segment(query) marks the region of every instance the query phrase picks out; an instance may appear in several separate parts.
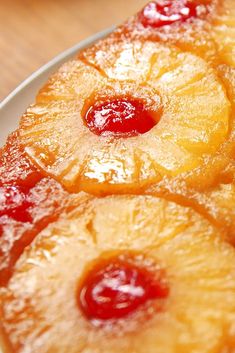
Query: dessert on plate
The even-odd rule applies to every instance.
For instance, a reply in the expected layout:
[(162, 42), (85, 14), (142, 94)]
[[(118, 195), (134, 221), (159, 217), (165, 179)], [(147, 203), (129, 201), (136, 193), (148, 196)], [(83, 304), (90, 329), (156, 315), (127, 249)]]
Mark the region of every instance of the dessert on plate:
[(4, 353), (68, 353), (126, 352), (131, 353), (232, 353), (235, 349), (235, 249), (235, 161), (235, 0), (160, 0), (151, 2), (107, 37), (79, 53), (76, 58), (63, 65), (48, 81), (20, 119), (19, 128), (9, 136), (5, 146), (0, 151), (0, 340)]

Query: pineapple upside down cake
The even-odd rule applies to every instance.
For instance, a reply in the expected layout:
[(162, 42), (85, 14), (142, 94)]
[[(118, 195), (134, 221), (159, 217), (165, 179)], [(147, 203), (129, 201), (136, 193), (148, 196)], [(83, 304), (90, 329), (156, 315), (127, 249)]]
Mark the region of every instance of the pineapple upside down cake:
[(9, 136), (5, 145), (0, 151), (0, 347), (6, 353), (235, 353), (235, 38), (235, 0), (158, 0), (151, 2), (107, 37), (79, 53), (75, 59), (63, 65), (46, 83), (20, 120), (19, 128)]

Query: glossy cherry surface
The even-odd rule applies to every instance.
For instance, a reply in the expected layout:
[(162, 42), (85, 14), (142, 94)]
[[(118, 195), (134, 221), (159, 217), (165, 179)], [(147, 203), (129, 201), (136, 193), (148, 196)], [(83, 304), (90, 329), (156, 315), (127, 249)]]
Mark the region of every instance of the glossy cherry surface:
[(135, 136), (139, 134), (143, 134), (148, 131), (157, 123), (146, 109), (142, 101), (126, 98), (117, 98), (112, 100), (108, 100), (104, 102), (97, 102), (89, 108), (85, 116), (85, 122), (87, 126), (94, 134), (99, 135), (116, 135), (120, 136), (127, 137)]
[(132, 263), (118, 259), (111, 259), (110, 261), (102, 263), (92, 269), (85, 278), (79, 291), (78, 301), (81, 309), (88, 319), (109, 320), (115, 320), (127, 316), (133, 312), (148, 301), (167, 297), (168, 293), (168, 288), (159, 275), (155, 273), (154, 275), (144, 268), (136, 266)]
[(193, 17), (197, 17), (197, 11), (198, 5), (194, 2), (186, 0), (161, 0), (157, 1), (154, 1), (147, 4), (140, 14), (140, 20), (142, 24), (146, 27), (161, 27), (166, 25), (170, 25), (173, 23), (180, 21), (182, 22), (188, 19)]
[(0, 186), (0, 217), (5, 215), (18, 221), (23, 222), (31, 222), (32, 220), (31, 216), (29, 212), (29, 208), (33, 205), (28, 199), (29, 190), (25, 187), (12, 185), (14, 186)]

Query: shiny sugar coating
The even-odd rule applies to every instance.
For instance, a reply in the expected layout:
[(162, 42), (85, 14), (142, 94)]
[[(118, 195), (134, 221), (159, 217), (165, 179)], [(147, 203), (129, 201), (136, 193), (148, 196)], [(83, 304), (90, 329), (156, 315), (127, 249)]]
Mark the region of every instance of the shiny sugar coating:
[(91, 320), (95, 319), (104, 321), (109, 320), (117, 320), (133, 313), (140, 307), (150, 300), (164, 299), (168, 296), (169, 290), (166, 284), (161, 278), (161, 273), (150, 273), (147, 269), (138, 266), (128, 261), (117, 258), (104, 261), (93, 267), (91, 271), (87, 273), (79, 290), (78, 297), (78, 302), (79, 306), (86, 317)]
[[(230, 115), (230, 105), (222, 85), (212, 68), (197, 56), (156, 42), (136, 40), (128, 43), (117, 42), (105, 50), (102, 46), (96, 57), (88, 61), (93, 65), (88, 65), (83, 61), (76, 60), (64, 65), (54, 77), (56, 84), (42, 90), (36, 104), (30, 107), (21, 120), (20, 137), (30, 159), (46, 173), (63, 185), (70, 192), (86, 191), (92, 194), (101, 195), (115, 193), (138, 193), (145, 188), (157, 183), (165, 177), (177, 178), (187, 172), (187, 185), (206, 185), (201, 179), (205, 173), (205, 166), (227, 138)], [(116, 136), (102, 136), (98, 136), (88, 129), (84, 120), (86, 113), (94, 102), (109, 102), (114, 97), (124, 97), (143, 102), (146, 109), (158, 123), (147, 132), (130, 138), (116, 138)], [(213, 163), (208, 176), (217, 175)], [(62, 95), (70, 97), (68, 101), (61, 100)], [(58, 81), (62, 84), (58, 90)], [(105, 130), (101, 127), (100, 134)]]
[(151, 27), (155, 28), (173, 24), (174, 23), (180, 21), (182, 22), (190, 18), (197, 17), (197, 9), (198, 5), (197, 4), (187, 0), (162, 0), (158, 1), (154, 1), (147, 4), (140, 14), (140, 20), (145, 27)]
[(146, 109), (143, 102), (137, 100), (132, 98), (115, 98), (104, 102), (97, 102), (89, 108), (85, 116), (85, 122), (87, 126), (94, 134), (99, 135), (113, 135), (125, 137), (129, 137), (144, 133), (150, 130), (157, 123)]

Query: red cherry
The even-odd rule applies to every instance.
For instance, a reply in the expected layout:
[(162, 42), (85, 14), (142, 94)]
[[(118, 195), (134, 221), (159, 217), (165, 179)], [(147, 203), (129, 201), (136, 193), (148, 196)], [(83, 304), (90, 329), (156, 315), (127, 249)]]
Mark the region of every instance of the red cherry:
[(140, 14), (140, 20), (142, 24), (146, 27), (154, 27), (152, 28), (160, 27), (171, 24), (178, 21), (182, 22), (188, 19), (193, 17), (197, 17), (197, 12), (198, 4), (191, 1), (185, 0), (161, 0), (157, 1), (154, 1), (147, 4)]
[(30, 217), (29, 208), (33, 205), (28, 199), (28, 194), (29, 190), (25, 187), (13, 186), (2, 186), (0, 189), (0, 216), (6, 215), (9, 217), (21, 222), (31, 222), (32, 220), (31, 215)]
[(98, 102), (91, 106), (87, 112), (85, 116), (85, 122), (90, 131), (97, 135), (116, 135), (124, 137), (128, 137), (135, 136), (139, 134), (143, 134), (148, 131), (157, 123), (146, 109), (142, 101), (133, 99), (123, 98), (116, 99), (110, 100), (103, 102)]
[(79, 297), (78, 299), (80, 308), (87, 318), (101, 320), (110, 320), (122, 318), (130, 314), (148, 301), (156, 299), (167, 298), (169, 290), (167, 286), (163, 282), (158, 273), (154, 273), (154, 275), (145, 269), (123, 260), (116, 258), (103, 263), (102, 264), (94, 267), (91, 272), (88, 273), (79, 291)]

